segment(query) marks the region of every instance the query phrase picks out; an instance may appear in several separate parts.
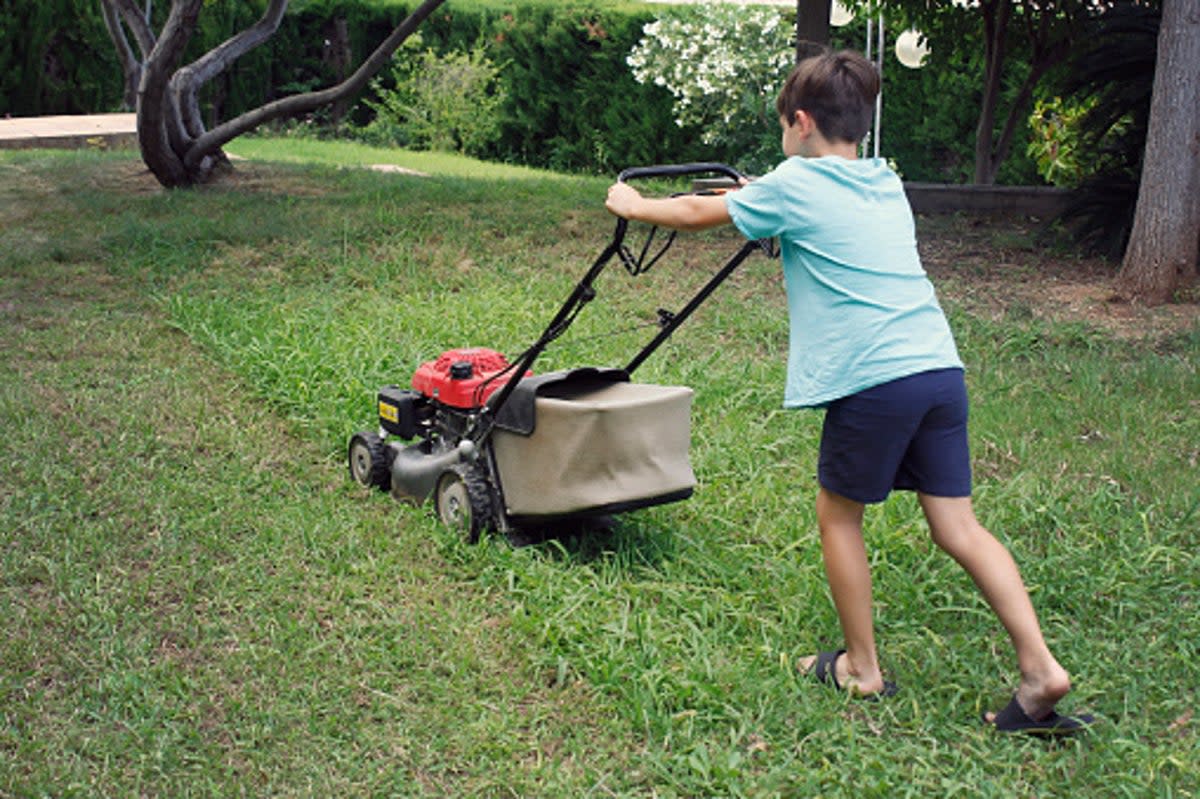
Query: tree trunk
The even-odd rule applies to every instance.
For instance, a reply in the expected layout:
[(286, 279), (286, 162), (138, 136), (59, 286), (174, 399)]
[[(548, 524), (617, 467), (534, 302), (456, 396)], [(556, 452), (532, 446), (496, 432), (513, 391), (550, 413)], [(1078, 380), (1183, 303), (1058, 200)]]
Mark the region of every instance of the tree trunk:
[(1011, 0), (996, 0), (981, 4), (985, 26), (985, 73), (979, 120), (976, 130), (974, 184), (990, 185), (994, 182), (998, 164), (993, 155), (993, 148), (996, 113), (1002, 82), (1002, 69), (1006, 53), (1007, 32), (1012, 13)]
[(146, 60), (138, 92), (137, 113), (138, 142), (143, 160), (162, 185), (172, 187), (189, 184), (193, 182), (177, 153), (185, 138), (180, 122), (179, 110), (171, 101), (168, 90), (171, 75), (177, 66), (195, 29), (196, 21), (204, 0), (173, 0), (170, 14), (161, 35)]
[(1170, 301), (1181, 284), (1195, 280), (1200, 247), (1200, 65), (1200, 0), (1164, 0), (1144, 161), (1131, 237), (1116, 282), (1118, 292), (1132, 301), (1153, 305)]
[(808, 57), (819, 54), (829, 46), (829, 32), (831, 4), (830, 0), (797, 0), (796, 13), (796, 31), (797, 35), (796, 52), (796, 62)]
[(225, 71), (236, 59), (268, 40), (277, 29), (289, 0), (271, 0), (259, 21), (207, 53), (189, 65), (178, 67), (206, 0), (172, 0), (169, 17), (157, 41), (133, 0), (102, 0), (116, 47), (125, 39), (121, 28), (112, 24), (117, 14), (134, 35), (144, 60), (137, 96), (138, 140), (144, 162), (162, 185), (169, 187), (186, 186), (207, 181), (215, 166), (226, 161), (221, 147), (229, 141), (271, 120), (306, 113), (353, 96), (388, 62), (394, 52), (444, 0), (426, 0), (401, 23), (352, 75), (331, 88), (276, 100), (209, 129), (205, 129), (197, 96), (202, 86)]

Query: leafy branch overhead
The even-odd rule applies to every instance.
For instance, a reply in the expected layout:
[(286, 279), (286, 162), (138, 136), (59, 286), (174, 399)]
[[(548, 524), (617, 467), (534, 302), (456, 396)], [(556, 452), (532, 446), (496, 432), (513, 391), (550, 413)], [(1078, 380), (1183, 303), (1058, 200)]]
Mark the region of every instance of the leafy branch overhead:
[[(954, 0), (950, 2), (929, 3), (924, 0), (892, 0), (887, 7), (899, 23), (916, 25), (927, 35), (937, 58), (968, 56), (959, 48), (976, 44), (973, 32), (982, 30), (982, 81), (979, 98), (979, 113), (975, 134), (975, 163), (973, 183), (993, 184), (1012, 147), (1015, 135), (1032, 109), (1036, 89), (1051, 71), (1062, 64), (1078, 39), (1083, 24), (1106, 7), (1108, 0)], [(1017, 89), (1011, 101), (1004, 103), (1004, 87), (1011, 82)]]

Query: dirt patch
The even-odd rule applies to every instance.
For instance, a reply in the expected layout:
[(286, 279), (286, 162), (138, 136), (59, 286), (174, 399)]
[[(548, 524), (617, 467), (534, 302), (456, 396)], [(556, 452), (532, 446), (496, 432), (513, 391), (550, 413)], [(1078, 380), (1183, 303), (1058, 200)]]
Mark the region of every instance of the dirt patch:
[(1115, 294), (1113, 282), (1120, 265), (1101, 258), (1086, 258), (1073, 254), (1063, 242), (1045, 242), (1042, 222), (1019, 217), (972, 218), (946, 217), (922, 217), (918, 223), (918, 243), (924, 263), (943, 297), (975, 313), (999, 319), (1014, 313), (1051, 321), (1084, 323), (1123, 339), (1169, 336), (1186, 332), (1200, 323), (1200, 286), (1181, 291), (1178, 302), (1152, 307), (1130, 303)]
[(323, 184), (300, 171), (275, 169), (268, 165), (238, 159), (235, 168), (220, 170), (212, 181), (203, 188), (218, 190), (228, 190), (250, 193), (285, 194), (296, 197), (321, 197), (342, 193), (331, 186)]
[[(273, 169), (270, 165), (253, 163), (239, 159), (235, 169), (220, 169), (210, 182), (197, 188), (201, 191), (232, 191), (248, 193), (283, 194), (300, 197), (314, 197), (327, 196), (335, 192), (329, 187), (322, 185), (302, 173)], [(164, 193), (168, 191), (140, 161), (112, 163), (91, 171), (93, 187), (114, 193), (137, 196)]]
[(91, 170), (93, 188), (128, 195), (151, 195), (165, 193), (166, 189), (160, 184), (151, 171), (140, 162), (116, 162), (111, 167)]

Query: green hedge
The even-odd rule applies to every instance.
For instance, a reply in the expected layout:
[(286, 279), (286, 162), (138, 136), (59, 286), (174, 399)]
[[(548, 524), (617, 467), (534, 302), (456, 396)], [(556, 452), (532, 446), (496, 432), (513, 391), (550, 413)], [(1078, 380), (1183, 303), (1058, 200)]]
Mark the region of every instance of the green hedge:
[[(610, 172), (628, 165), (711, 156), (695, 146), (696, 133), (674, 126), (670, 95), (659, 87), (637, 85), (624, 61), (640, 34), (642, 26), (653, 18), (651, 11), (595, 5), (534, 2), (509, 6), (447, 3), (425, 22), (420, 31), (423, 44), (439, 52), (469, 49), (480, 41), (486, 44), (491, 61), (501, 65), (507, 101), (501, 135), (489, 156), (501, 160), (565, 170)], [(361, 59), (407, 11), (401, 4), (367, 6), (336, 0), (311, 2), (291, 20), (299, 30), (329, 29), (338, 17), (346, 20), (355, 59)], [(306, 75), (328, 79), (311, 60)], [(307, 37), (320, 42), (330, 37)]]
[[(502, 135), (488, 157), (549, 168), (611, 173), (625, 166), (667, 161), (722, 160), (737, 164), (739, 155), (700, 145), (698, 132), (674, 125), (670, 96), (662, 87), (637, 85), (624, 61), (646, 22), (670, 7), (587, 0), (560, 2), (529, 0), (515, 6), (487, 0), (452, 0), (440, 8), (420, 29), (423, 45), (439, 51), (466, 50), (483, 41), (493, 62), (500, 64), (508, 98)], [(0, 116), (117, 111), (123, 79), (96, 0), (0, 1)], [(335, 83), (344, 73), (346, 62), (338, 62), (338, 31), (344, 29), (352, 70), (417, 3), (388, 0), (295, 0), (275, 36), (209, 85), (202, 98), (212, 124), (280, 96)], [(885, 67), (883, 151), (897, 158), (907, 179), (958, 182), (969, 178), (979, 79), (948, 66), (909, 71), (889, 61)], [(212, 0), (206, 3), (190, 53), (193, 58), (252, 23), (262, 12), (264, 0)], [(1002, 182), (1025, 182), (1036, 175), (1019, 141), (1002, 176)], [(331, 110), (332, 117), (365, 124), (367, 108), (353, 105)], [(853, 26), (836, 31), (848, 46), (861, 46), (862, 33)], [(169, 4), (159, 0), (154, 12), (164, 16)]]
[[(659, 87), (637, 85), (623, 60), (653, 14), (649, 10), (605, 4), (528, 3), (514, 6), (450, 2), (437, 11), (420, 29), (423, 44), (441, 52), (486, 42), (492, 61), (503, 65), (508, 102), (502, 136), (491, 157), (559, 169), (609, 172), (624, 165), (712, 156), (694, 147), (695, 134), (673, 125), (669, 95)], [(51, 0), (0, 8), (0, 113), (20, 116), (114, 111), (121, 102), (121, 72), (95, 0)], [(211, 125), (280, 96), (327, 85), (345, 75), (336, 44), (339, 20), (349, 45), (351, 70), (376, 46), (415, 5), (377, 0), (315, 0), (295, 3), (270, 42), (248, 54), (206, 88), (202, 98)], [(217, 0), (206, 4), (189, 55), (193, 58), (251, 23), (262, 13), (262, 1)], [(167, 4), (160, 2), (154, 12), (164, 14)], [(342, 107), (337, 116), (354, 110)]]
[(92, 112), (113, 109), (121, 101), (122, 81), (119, 63), (104, 26), (97, 0), (3, 0), (0, 4), (0, 116), (27, 116)]
[(497, 58), (505, 67), (510, 109), (497, 155), (556, 168), (580, 168), (608, 172), (632, 165), (715, 156), (699, 149), (697, 133), (676, 127), (669, 93), (658, 87), (637, 84), (624, 59), (641, 34), (642, 25), (651, 20), (651, 16), (529, 8), (502, 19), (496, 28)]

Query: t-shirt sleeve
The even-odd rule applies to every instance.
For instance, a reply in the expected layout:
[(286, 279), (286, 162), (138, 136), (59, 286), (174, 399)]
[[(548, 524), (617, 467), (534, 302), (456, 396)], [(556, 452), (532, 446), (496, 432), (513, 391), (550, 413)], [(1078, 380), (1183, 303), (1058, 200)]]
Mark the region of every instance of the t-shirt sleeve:
[(754, 240), (770, 238), (779, 235), (784, 229), (784, 205), (781, 201), (778, 176), (775, 171), (738, 189), (725, 195), (728, 212), (735, 226), (749, 239)]

